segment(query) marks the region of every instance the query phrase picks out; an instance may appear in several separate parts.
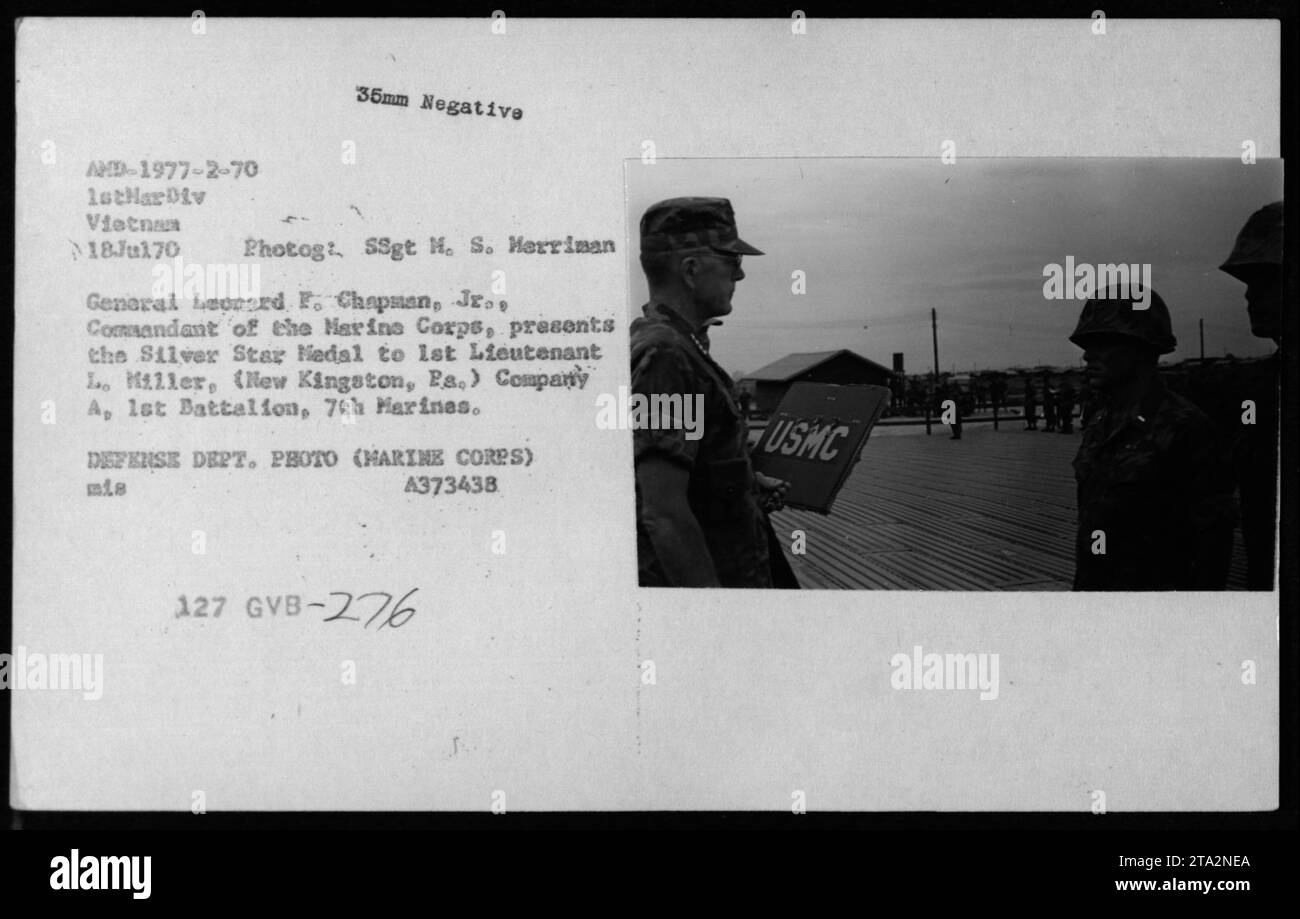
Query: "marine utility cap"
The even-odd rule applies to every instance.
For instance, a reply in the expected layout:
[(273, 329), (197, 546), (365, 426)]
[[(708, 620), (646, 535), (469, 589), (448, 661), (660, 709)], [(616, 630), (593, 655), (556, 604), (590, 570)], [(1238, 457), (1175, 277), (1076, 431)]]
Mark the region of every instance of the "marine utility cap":
[(661, 201), (647, 209), (640, 222), (641, 249), (642, 254), (660, 253), (678, 250), (707, 248), (725, 253), (739, 255), (760, 255), (765, 254), (738, 237), (732, 206), (728, 199), (705, 197), (683, 197)]
[(1088, 300), (1084, 306), (1074, 331), (1069, 340), (1081, 348), (1087, 348), (1089, 339), (1103, 335), (1119, 335), (1140, 340), (1160, 354), (1168, 354), (1176, 349), (1177, 341), (1172, 331), (1171, 319), (1165, 302), (1152, 288), (1145, 291), (1143, 296), (1150, 295), (1149, 305), (1144, 309), (1140, 308), (1142, 300), (1126, 295), (1121, 296), (1117, 288), (1110, 288), (1103, 294)]

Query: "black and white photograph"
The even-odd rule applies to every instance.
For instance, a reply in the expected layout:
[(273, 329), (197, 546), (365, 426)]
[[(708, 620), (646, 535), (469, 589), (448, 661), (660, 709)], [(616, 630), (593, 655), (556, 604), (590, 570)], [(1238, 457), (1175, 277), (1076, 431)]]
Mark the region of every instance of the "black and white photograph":
[(1218, 160), (957, 159), (950, 155), (923, 159), (693, 159), (628, 169), (633, 294), (629, 411), (635, 446), (639, 583), (643, 586), (919, 590), (1274, 590), (1283, 219), (1281, 165)]
[(421, 835), (350, 837), (350, 830), (849, 828), (873, 832), (868, 879), (919, 900), (931, 874), (958, 872), (940, 895), (989, 895), (1036, 881), (1064, 896), (1177, 907), (1190, 895), (1239, 911), (1274, 893), (1263, 833), (1296, 828), (1295, 691), (1296, 204), (1285, 165), (1294, 148), (1294, 13), (1277, 0), (1189, 0), (1179, 8), (895, 7), (876, 12), (766, 6), (628, 7), (555, 16), (537, 6), (390, 10), (19, 11), (15, 14), (12, 269), (10, 592), (0, 607), (0, 761), (6, 764), (7, 887), (73, 905), (144, 900), (184, 908), (198, 890), (243, 908), (266, 888), (308, 908), (428, 892), (436, 856)]

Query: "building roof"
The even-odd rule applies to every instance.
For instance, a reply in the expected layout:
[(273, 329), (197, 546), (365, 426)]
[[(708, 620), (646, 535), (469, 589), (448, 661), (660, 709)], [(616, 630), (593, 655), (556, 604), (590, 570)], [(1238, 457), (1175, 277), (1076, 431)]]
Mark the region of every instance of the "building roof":
[(874, 371), (892, 376), (892, 370), (847, 349), (841, 349), (832, 351), (790, 354), (751, 373), (745, 375), (743, 379), (760, 381), (783, 382), (791, 380), (841, 355), (847, 355), (866, 365)]

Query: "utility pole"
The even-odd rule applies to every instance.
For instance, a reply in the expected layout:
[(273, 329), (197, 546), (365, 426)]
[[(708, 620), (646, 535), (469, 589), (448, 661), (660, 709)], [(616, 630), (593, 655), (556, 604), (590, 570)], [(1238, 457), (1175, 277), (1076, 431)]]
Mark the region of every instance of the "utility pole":
[(937, 389), (937, 383), (939, 372), (939, 366), (937, 336), (937, 314), (936, 309), (932, 308), (931, 312), (932, 324), (932, 335), (934, 366), (934, 384)]
[(925, 414), (927, 435), (931, 434), (931, 412), (934, 406), (937, 392), (939, 370), (937, 336), (937, 315), (936, 308), (931, 308), (933, 355), (934, 359), (931, 386)]

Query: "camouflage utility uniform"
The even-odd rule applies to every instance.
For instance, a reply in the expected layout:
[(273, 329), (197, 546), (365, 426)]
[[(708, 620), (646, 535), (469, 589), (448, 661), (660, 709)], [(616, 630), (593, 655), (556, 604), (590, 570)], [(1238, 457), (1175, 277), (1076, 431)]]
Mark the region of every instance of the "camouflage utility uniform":
[[(696, 440), (687, 439), (685, 430), (636, 428), (633, 435), (635, 462), (656, 453), (690, 472), (688, 503), (703, 532), (721, 587), (772, 587), (767, 520), (761, 506), (747, 445), (747, 428), (729, 377), (709, 356), (706, 342), (693, 333), (689, 323), (666, 305), (656, 303), (643, 306), (643, 316), (631, 323), (631, 392), (645, 396), (680, 393), (687, 399), (703, 394), (702, 436)], [(665, 587), (668, 582), (642, 521), (642, 494), (637, 490), (637, 532), (640, 585)]]
[[(1269, 590), (1273, 589), (1276, 558), (1276, 505), (1278, 481), (1278, 441), (1280, 362), (1277, 352), (1247, 370), (1232, 389), (1229, 405), (1228, 431), (1235, 430), (1234, 463), (1239, 482), (1243, 533), (1247, 557), (1247, 580), (1249, 589)], [(1238, 235), (1232, 251), (1220, 269), (1249, 285), (1255, 272), (1275, 272), (1280, 281), (1283, 259), (1283, 203), (1275, 201), (1253, 213)], [(1253, 424), (1241, 424), (1246, 399), (1254, 403), (1257, 413)]]
[(1242, 406), (1247, 399), (1255, 403), (1256, 419), (1254, 424), (1237, 426), (1240, 430), (1233, 447), (1233, 461), (1239, 484), (1243, 535), (1247, 558), (1247, 580), (1249, 589), (1272, 590), (1276, 557), (1276, 505), (1278, 478), (1278, 456), (1279, 358), (1275, 353), (1245, 370), (1235, 401), (1238, 419), (1243, 412)]
[[(1227, 578), (1236, 514), (1232, 470), (1210, 418), (1187, 399), (1171, 392), (1154, 372), (1126, 409), (1118, 409), (1103, 399), (1086, 427), (1074, 463), (1078, 503), (1075, 590), (1222, 590)], [(1116, 297), (1094, 298), (1086, 303), (1071, 341), (1084, 349), (1095, 336), (1108, 335), (1134, 339), (1157, 355), (1173, 352), (1177, 346), (1168, 310), (1162, 298), (1152, 289), (1148, 308), (1138, 310)]]
[[(1081, 590), (1124, 590), (1219, 589), (1226, 579), (1234, 518), (1233, 482), (1230, 468), (1209, 418), (1189, 401), (1171, 392), (1156, 378), (1136, 410), (1116, 416), (1103, 407), (1084, 431), (1082, 444), (1074, 461), (1079, 508), (1074, 589)], [(1104, 533), (1105, 554), (1093, 554), (1095, 532)]]

